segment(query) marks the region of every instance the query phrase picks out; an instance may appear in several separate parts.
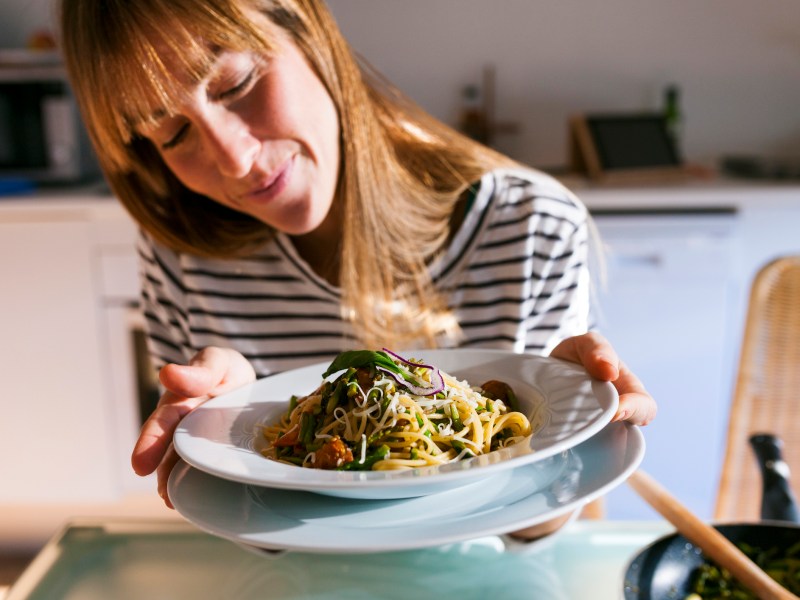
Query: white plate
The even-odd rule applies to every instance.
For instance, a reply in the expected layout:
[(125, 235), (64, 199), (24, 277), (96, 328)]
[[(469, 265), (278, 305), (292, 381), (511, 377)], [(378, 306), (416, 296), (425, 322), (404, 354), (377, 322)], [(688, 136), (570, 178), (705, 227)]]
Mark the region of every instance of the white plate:
[[(180, 515), (203, 530), (238, 543), (263, 548), (318, 552), (382, 552), (434, 546), (508, 532), (540, 523), (577, 509), (623, 482), (640, 463), (644, 453), (644, 438), (637, 427), (623, 423), (614, 423), (578, 446), (548, 460), (504, 471), (482, 482), (424, 497), (388, 500), (358, 500), (335, 498), (312, 493), (258, 487), (221, 479), (180, 462), (171, 473), (168, 489), (170, 497)], [(541, 472), (556, 469), (561, 472), (551, 484), (541, 489)]]
[(532, 425), (535, 432), (528, 444), (522, 443), (470, 459), (444, 465), (410, 470), (354, 472), (303, 468), (266, 459), (257, 450), (266, 443), (259, 433), (260, 425), (275, 421), (286, 409), (290, 395), (304, 395), (317, 388), (329, 363), (322, 363), (272, 376), (204, 403), (183, 419), (175, 433), (174, 444), (179, 455), (189, 464), (205, 472), (234, 481), (275, 488), (311, 491), (336, 496), (366, 499), (404, 498), (436, 493), (555, 455), (589, 438), (609, 423), (618, 406), (618, 395), (612, 384), (591, 379), (581, 366), (555, 359), (493, 350), (418, 350), (412, 355), (476, 386), (490, 379), (503, 380), (513, 387), (528, 417), (539, 407)]

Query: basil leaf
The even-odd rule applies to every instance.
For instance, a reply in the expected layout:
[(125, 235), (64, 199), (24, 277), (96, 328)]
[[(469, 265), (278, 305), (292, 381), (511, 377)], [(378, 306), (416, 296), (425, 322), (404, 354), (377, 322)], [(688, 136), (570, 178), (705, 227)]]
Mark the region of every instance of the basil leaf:
[(402, 371), (386, 353), (381, 351), (357, 350), (343, 352), (337, 356), (322, 375), (323, 378), (342, 370), (350, 368), (358, 368), (373, 365), (381, 366), (396, 373), (401, 373)]

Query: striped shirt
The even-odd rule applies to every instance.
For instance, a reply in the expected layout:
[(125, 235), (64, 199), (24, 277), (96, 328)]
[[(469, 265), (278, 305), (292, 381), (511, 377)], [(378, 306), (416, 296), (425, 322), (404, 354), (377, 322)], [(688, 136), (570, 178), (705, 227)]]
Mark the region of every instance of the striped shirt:
[[(589, 329), (590, 283), (588, 264), (588, 216), (585, 207), (557, 181), (537, 171), (503, 169), (487, 173), (480, 181), (473, 202), (448, 249), (430, 266), (433, 283), (441, 291), (461, 326), (463, 337), (445, 345), (493, 348), (546, 355), (562, 339), (585, 332)], [(139, 245), (142, 300), (151, 354), (157, 368), (168, 362), (186, 363), (198, 350), (211, 345), (234, 348), (249, 359), (259, 377), (318, 362), (330, 361), (339, 352), (359, 346), (351, 323), (341, 317), (341, 290), (316, 275), (296, 252), (288, 236), (279, 233), (253, 256), (237, 259), (208, 259), (169, 250), (142, 232)]]

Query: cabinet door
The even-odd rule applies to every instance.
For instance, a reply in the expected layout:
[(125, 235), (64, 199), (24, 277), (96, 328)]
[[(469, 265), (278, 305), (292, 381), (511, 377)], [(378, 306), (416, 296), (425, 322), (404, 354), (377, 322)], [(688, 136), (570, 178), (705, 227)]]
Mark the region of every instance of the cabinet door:
[(4, 292), (0, 296), (0, 367), (2, 377), (0, 436), (0, 503), (105, 500), (113, 496), (117, 487), (110, 449), (113, 442), (112, 423), (108, 417), (108, 399), (103, 395), (99, 342), (98, 311), (92, 266), (88, 223), (78, 220), (0, 223), (0, 280)]
[[(704, 518), (709, 518), (713, 509), (727, 426), (729, 395), (728, 335), (731, 297), (731, 256), (735, 217), (726, 216), (697, 216), (601, 217), (596, 220), (607, 249), (608, 289), (600, 295), (599, 327), (613, 344), (623, 359), (640, 378), (659, 404), (659, 413), (654, 422), (643, 429), (648, 447), (642, 467), (659, 480), (691, 509)], [(607, 505), (610, 518), (640, 519), (657, 517), (656, 513), (625, 486), (609, 494)]]

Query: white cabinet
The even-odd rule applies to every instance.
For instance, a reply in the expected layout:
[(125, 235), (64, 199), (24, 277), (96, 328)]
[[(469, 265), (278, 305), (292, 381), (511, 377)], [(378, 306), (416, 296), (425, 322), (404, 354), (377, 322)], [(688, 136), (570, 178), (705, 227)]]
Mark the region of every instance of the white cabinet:
[[(607, 248), (608, 283), (600, 298), (599, 326), (625, 361), (642, 380), (661, 407), (657, 419), (645, 429), (647, 452), (642, 466), (704, 519), (711, 516), (727, 425), (729, 357), (729, 326), (733, 296), (732, 252), (738, 240), (736, 214), (723, 213), (706, 215), (672, 213), (654, 215), (596, 216), (596, 222)], [(607, 507), (609, 518), (641, 519), (654, 517), (654, 512), (624, 485), (607, 496)]]
[(5, 483), (0, 489), (0, 500), (7, 502), (33, 502), (57, 499), (72, 501), (107, 497), (113, 492), (116, 475), (106, 449), (112, 444), (101, 379), (100, 332), (95, 304), (89, 223), (81, 220), (47, 221), (0, 222), (0, 277), (4, 290), (0, 298), (0, 329), (3, 341), (0, 351), (2, 370), (2, 419), (0, 423), (0, 479)]
[[(0, 213), (0, 336), (0, 368), (2, 372), (0, 434), (0, 504), (103, 501), (119, 497), (123, 471), (119, 450), (120, 432), (117, 416), (119, 401), (107, 377), (109, 371), (107, 333), (103, 317), (102, 277), (97, 265), (102, 247), (97, 236), (98, 220), (91, 211), (56, 207), (51, 210), (12, 210), (6, 206)], [(111, 213), (113, 219), (126, 225), (125, 235), (114, 242), (131, 248), (132, 226), (120, 209)], [(134, 272), (116, 273), (123, 278), (136, 277)]]
[[(578, 190), (579, 195), (596, 216), (601, 232), (610, 247), (608, 292), (601, 297), (605, 321), (600, 324), (623, 358), (642, 379), (659, 403), (658, 418), (643, 430), (648, 445), (643, 466), (704, 519), (712, 518), (727, 429), (728, 409), (735, 381), (749, 289), (756, 272), (769, 261), (784, 254), (800, 254), (800, 186), (737, 182), (710, 182), (652, 188), (599, 188)], [(610, 493), (606, 501), (611, 518), (661, 518), (624, 485)], [(734, 208), (736, 216), (723, 213)]]

